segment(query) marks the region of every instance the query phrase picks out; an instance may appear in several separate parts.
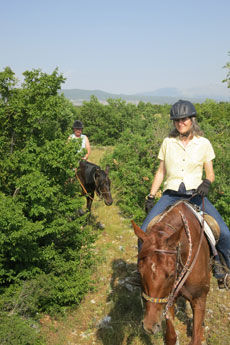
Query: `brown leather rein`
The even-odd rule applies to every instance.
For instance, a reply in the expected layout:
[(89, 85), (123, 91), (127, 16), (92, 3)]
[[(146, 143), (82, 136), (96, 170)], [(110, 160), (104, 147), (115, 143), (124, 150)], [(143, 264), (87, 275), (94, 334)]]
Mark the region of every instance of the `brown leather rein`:
[[(192, 249), (192, 245), (191, 234), (186, 217), (179, 211), (183, 221), (185, 229), (188, 239), (189, 247), (189, 251), (186, 263), (183, 268), (178, 277), (177, 276), (177, 270), (176, 268), (175, 281), (172, 290), (168, 297), (162, 298), (155, 298), (149, 296), (143, 292), (142, 293), (143, 298), (148, 302), (160, 304), (166, 304), (163, 314), (166, 318), (169, 318), (168, 309), (173, 306), (174, 301), (183, 285), (191, 272), (196, 262), (198, 255), (199, 254), (204, 233), (204, 216), (202, 222), (200, 238), (197, 250), (192, 262), (191, 263)], [(177, 267), (181, 264), (179, 263), (180, 253), (180, 243), (176, 250), (158, 249), (153, 249), (154, 252), (158, 252), (164, 254), (170, 254), (177, 255), (176, 265)], [(202, 201), (202, 207), (204, 211), (204, 197)], [(172, 225), (168, 224), (173, 230)]]

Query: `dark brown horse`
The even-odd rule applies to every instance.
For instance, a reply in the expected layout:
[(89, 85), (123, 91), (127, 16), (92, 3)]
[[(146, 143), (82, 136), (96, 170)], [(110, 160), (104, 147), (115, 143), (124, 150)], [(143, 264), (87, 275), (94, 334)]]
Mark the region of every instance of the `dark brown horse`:
[(76, 171), (76, 177), (80, 184), (82, 188), (82, 194), (86, 196), (87, 202), (87, 208), (89, 212), (91, 212), (91, 208), (94, 197), (95, 192), (101, 200), (104, 200), (104, 203), (108, 206), (112, 205), (113, 201), (110, 188), (111, 182), (108, 176), (109, 170), (109, 166), (106, 166), (106, 170), (103, 170), (98, 166), (90, 162), (80, 161), (79, 167)]
[(134, 231), (137, 236), (142, 242), (142, 246), (138, 258), (138, 265), (141, 278), (143, 293), (143, 297), (146, 302), (146, 309), (143, 321), (143, 327), (146, 332), (154, 334), (160, 330), (162, 318), (166, 317), (166, 326), (165, 341), (166, 345), (175, 345), (177, 341), (177, 336), (173, 325), (174, 313), (174, 305), (176, 298), (180, 295), (190, 302), (193, 313), (193, 324), (192, 337), (189, 345), (201, 345), (203, 334), (203, 323), (205, 314), (206, 300), (210, 285), (210, 252), (209, 245), (203, 233), (203, 228), (192, 211), (186, 204), (186, 202), (180, 201), (163, 213), (159, 220), (154, 225), (150, 225), (145, 233), (133, 222)]

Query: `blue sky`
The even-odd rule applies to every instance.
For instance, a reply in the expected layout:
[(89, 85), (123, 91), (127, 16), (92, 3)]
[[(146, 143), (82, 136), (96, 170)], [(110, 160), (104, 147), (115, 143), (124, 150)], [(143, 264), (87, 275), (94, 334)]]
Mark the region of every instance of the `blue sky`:
[(189, 88), (211, 85), (221, 86), (229, 92), (222, 82), (228, 72), (223, 67), (230, 58), (228, 54), (230, 50), (230, 0), (195, 0), (191, 1), (183, 0), (138, 0), (36, 0), (0, 0), (0, 27), (1, 31), (0, 40), (1, 51), (0, 56), (0, 70), (9, 65), (18, 78), (22, 78), (22, 73), (27, 70), (40, 68), (43, 72), (50, 73), (57, 67), (67, 80), (62, 88), (97, 89), (109, 92), (128, 94), (153, 90), (164, 87)]

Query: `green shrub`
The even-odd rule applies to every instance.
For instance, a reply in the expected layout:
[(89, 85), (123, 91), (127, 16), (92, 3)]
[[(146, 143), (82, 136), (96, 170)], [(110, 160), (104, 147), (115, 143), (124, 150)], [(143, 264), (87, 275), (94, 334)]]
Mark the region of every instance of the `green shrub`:
[(0, 150), (1, 157), (0, 166), (1, 173), (0, 190), (0, 287), (3, 298), (1, 302), (1, 310), (14, 311), (20, 315), (28, 315), (32, 317), (38, 312), (44, 311), (49, 312), (59, 311), (74, 303), (78, 303), (90, 287), (90, 272), (95, 259), (91, 251), (91, 245), (95, 240), (95, 236), (92, 230), (92, 226), (87, 226), (87, 215), (79, 217), (79, 211), (86, 199), (80, 197), (80, 188), (79, 183), (73, 183), (74, 172), (73, 168), (77, 167), (81, 156), (79, 152), (80, 142), (76, 141), (67, 141), (69, 134), (69, 129), (76, 114), (75, 107), (62, 96), (57, 93), (64, 81), (63, 76), (58, 74), (56, 69), (50, 76), (38, 70), (24, 72), (24, 82), (19, 89), (14, 74), (9, 67), (0, 74), (0, 117), (1, 121), (0, 134), (1, 145)]
[(32, 324), (28, 321), (16, 315), (11, 315), (4, 313), (0, 313), (0, 344), (3, 345), (44, 345), (45, 341), (44, 340), (39, 333), (38, 324), (34, 323)]

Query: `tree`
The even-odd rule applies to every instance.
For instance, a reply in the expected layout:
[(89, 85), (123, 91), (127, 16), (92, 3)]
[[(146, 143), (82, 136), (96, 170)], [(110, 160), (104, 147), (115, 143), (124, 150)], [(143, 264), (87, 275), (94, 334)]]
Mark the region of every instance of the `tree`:
[[(225, 82), (227, 83), (227, 87), (230, 88), (230, 62), (227, 62), (225, 66), (223, 67), (227, 69), (227, 75), (225, 79), (222, 81)], [(230, 57), (230, 52), (228, 53), (229, 55)]]
[[(94, 238), (91, 228), (86, 225), (86, 217), (78, 217), (77, 210), (81, 208), (84, 201), (80, 197), (80, 186), (69, 182), (74, 175), (73, 167), (77, 166), (80, 157), (77, 153), (81, 143), (75, 142), (67, 142), (70, 127), (76, 114), (76, 108), (63, 96), (58, 93), (65, 79), (56, 69), (49, 75), (38, 70), (27, 71), (23, 73), (25, 79), (20, 87), (12, 71), (8, 66), (0, 75), (0, 138), (1, 142), (0, 151), (1, 156), (0, 165), (1, 175), (0, 190), (0, 289), (3, 295), (7, 293), (9, 287), (16, 291), (13, 295), (17, 296), (17, 291), (25, 288), (23, 281), (27, 282), (28, 289), (27, 294), (34, 294), (36, 298), (33, 307), (33, 311), (57, 309), (70, 304), (78, 302), (89, 287), (90, 282), (88, 273), (92, 263), (89, 247)], [(4, 296), (0, 307), (5, 308)], [(32, 313), (29, 304), (27, 313)], [(31, 290), (31, 284), (36, 287)], [(46, 289), (45, 296), (41, 295)], [(11, 303), (15, 311), (15, 306)]]

